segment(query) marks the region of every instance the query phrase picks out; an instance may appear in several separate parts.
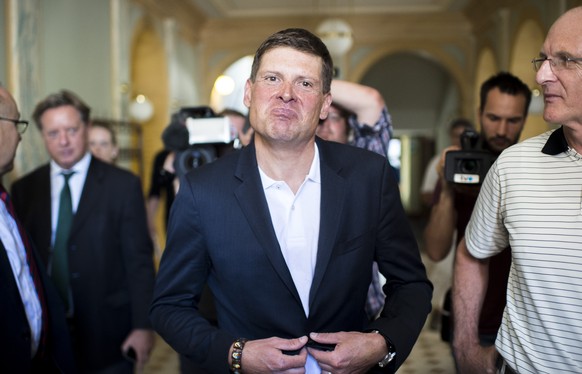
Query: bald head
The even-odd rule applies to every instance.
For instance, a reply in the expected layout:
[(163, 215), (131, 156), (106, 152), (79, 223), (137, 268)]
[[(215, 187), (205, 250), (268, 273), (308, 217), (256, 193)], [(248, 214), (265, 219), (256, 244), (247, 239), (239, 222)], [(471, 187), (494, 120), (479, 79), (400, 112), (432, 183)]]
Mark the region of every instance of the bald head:
[(10, 109), (8, 108), (12, 107), (16, 107), (15, 101), (14, 100), (11, 94), (0, 84), (0, 115), (3, 116), (5, 115), (5, 111)]
[[(549, 31), (546, 39), (559, 37), (561, 39), (565, 39), (561, 42), (565, 44), (571, 43), (577, 44), (578, 48), (577, 52), (582, 52), (582, 47), (579, 43), (582, 38), (582, 6), (580, 7), (573, 8), (566, 12), (557, 19), (551, 27)], [(581, 56), (572, 56), (576, 58)]]
[(550, 60), (542, 64), (536, 74), (536, 81), (542, 87), (545, 100), (544, 119), (551, 123), (561, 124), (568, 128), (577, 129), (582, 123), (582, 59), (582, 11), (582, 7), (576, 7), (566, 12), (555, 21), (548, 33), (540, 52), (540, 57)]
[(10, 120), (19, 118), (18, 110), (15, 102), (12, 96), (4, 87), (0, 86), (0, 117), (5, 118), (6, 119), (0, 119), (0, 176), (3, 175), (12, 169), (15, 155), (18, 144), (21, 138), (14, 123)]

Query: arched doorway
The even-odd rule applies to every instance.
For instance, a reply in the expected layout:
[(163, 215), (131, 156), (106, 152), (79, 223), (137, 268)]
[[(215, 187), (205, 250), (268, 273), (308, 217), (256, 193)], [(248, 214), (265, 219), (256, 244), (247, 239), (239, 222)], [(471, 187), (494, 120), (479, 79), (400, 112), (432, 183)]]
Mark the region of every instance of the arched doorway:
[(403, 204), (409, 214), (419, 213), (422, 209), (419, 190), (425, 168), (432, 156), (446, 146), (448, 123), (462, 113), (460, 91), (452, 75), (439, 63), (422, 55), (411, 52), (399, 52), (384, 56), (369, 67), (360, 80), (362, 84), (374, 87), (380, 91), (386, 102), (392, 118), (394, 133), (401, 150), (400, 161), (400, 185)]

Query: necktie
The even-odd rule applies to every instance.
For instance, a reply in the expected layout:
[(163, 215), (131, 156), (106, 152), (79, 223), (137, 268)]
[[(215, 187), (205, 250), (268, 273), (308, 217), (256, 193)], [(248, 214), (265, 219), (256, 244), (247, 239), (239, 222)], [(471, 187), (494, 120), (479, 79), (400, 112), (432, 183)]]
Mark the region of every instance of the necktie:
[(53, 248), (53, 255), (51, 276), (64, 302), (65, 308), (68, 311), (71, 304), (69, 288), (68, 253), (68, 241), (73, 218), (73, 214), (70, 188), (68, 183), (70, 178), (74, 172), (62, 173), (64, 180), (64, 184), (60, 194), (58, 217), (55, 240)]
[(0, 185), (0, 199), (4, 202), (9, 213), (17, 224), (18, 230), (26, 252), (26, 258), (36, 291), (41, 305), (42, 313), (42, 318), (41, 337), (37, 353), (37, 357), (41, 357), (44, 356), (44, 347), (46, 343), (47, 331), (48, 327), (47, 320), (47, 305), (45, 299), (44, 289), (42, 283), (35, 259), (32, 252), (32, 248), (28, 240), (28, 236), (16, 215), (15, 210), (9, 195), (2, 185)]

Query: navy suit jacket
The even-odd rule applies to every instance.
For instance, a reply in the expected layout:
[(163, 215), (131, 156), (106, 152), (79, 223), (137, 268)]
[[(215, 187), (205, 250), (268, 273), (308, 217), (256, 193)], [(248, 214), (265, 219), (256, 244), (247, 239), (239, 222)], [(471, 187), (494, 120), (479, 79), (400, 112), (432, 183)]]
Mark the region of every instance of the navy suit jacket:
[[(73, 340), (77, 352), (78, 364), (82, 370), (103, 368), (123, 359), (120, 346), (133, 328), (151, 328), (148, 316), (154, 280), (153, 247), (147, 227), (144, 199), (139, 178), (131, 173), (92, 157), (69, 238), (68, 246), (70, 279), (74, 306), (73, 323), (74, 327)], [(12, 189), (13, 202), (18, 215), (36, 244), (45, 264), (49, 265), (51, 254), (51, 222), (50, 167), (47, 163), (14, 183)]]
[(75, 373), (74, 359), (68, 329), (66, 325), (64, 312), (60, 297), (46, 275), (41, 262), (33, 248), (31, 248), (34, 260), (39, 271), (42, 289), (36, 291), (44, 294), (46, 309), (42, 311), (47, 314), (45, 357), (43, 361), (38, 363), (42, 368), (34, 367), (31, 356), (31, 332), (20, 294), (9, 261), (4, 245), (0, 240), (0, 299), (2, 303), (0, 310), (0, 333), (2, 337), (0, 341), (0, 367), (3, 373), (33, 373), (35, 368), (44, 373)]
[[(421, 330), (431, 307), (432, 286), (427, 279), (415, 240), (401, 204), (397, 183), (385, 158), (368, 151), (317, 139), (321, 164), (321, 214), (317, 260), (309, 298), (310, 316), (306, 317), (298, 294), (275, 234), (260, 177), (253, 143), (239, 152), (220, 158), (213, 163), (195, 170), (182, 179), (180, 189), (172, 208), (166, 249), (163, 255), (154, 292), (154, 300), (150, 314), (154, 327), (169, 344), (213, 373), (228, 372), (227, 355), (234, 338), (258, 339), (272, 337), (294, 338), (314, 332), (362, 331), (376, 328), (391, 340), (397, 351), (395, 363), (390, 370), (395, 370), (408, 355)], [(380, 318), (369, 326), (364, 309), (374, 259), (378, 263), (380, 272), (388, 279), (384, 291), (388, 296)], [(213, 327), (202, 318), (196, 306), (207, 280), (215, 297), (219, 329)]]

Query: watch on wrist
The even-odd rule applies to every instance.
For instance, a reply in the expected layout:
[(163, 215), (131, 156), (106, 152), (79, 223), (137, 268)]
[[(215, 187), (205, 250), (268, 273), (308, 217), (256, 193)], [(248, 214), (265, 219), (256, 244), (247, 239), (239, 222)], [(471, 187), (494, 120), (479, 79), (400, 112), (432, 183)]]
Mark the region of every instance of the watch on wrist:
[(389, 363), (393, 360), (396, 354), (395, 348), (394, 347), (388, 339), (377, 330), (372, 330), (372, 332), (380, 335), (385, 339), (387, 347), (388, 347), (388, 352), (381, 361), (378, 362), (378, 366), (381, 368), (387, 367)]

